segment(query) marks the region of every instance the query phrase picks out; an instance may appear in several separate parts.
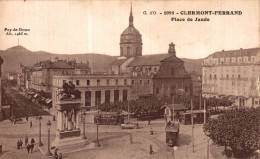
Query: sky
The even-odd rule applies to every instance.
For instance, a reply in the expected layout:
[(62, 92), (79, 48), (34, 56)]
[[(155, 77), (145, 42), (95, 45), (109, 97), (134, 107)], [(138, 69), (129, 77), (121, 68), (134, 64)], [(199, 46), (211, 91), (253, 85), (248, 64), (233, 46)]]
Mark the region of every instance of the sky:
[[(120, 56), (120, 35), (128, 26), (131, 1), (94, 0), (90, 1), (80, 0), (50, 0), (46, 1), (38, 0), (14, 0), (4, 0), (0, 2), (0, 50), (5, 50), (18, 44), (19, 37), (19, 44), (32, 51), (45, 51), (53, 53), (64, 54), (98, 53), (116, 56)], [(132, 1), (133, 14), (134, 18), (134, 26), (142, 34), (143, 48), (143, 55), (163, 53), (167, 53), (169, 45), (172, 41), (176, 46), (177, 56), (183, 58), (192, 58), (194, 59), (203, 58), (217, 51), (260, 47), (259, 32), (260, 1), (256, 0), (220, 0), (166, 1), (138, 0), (140, 1)], [(179, 15), (180, 11), (241, 11), (243, 15)], [(30, 29), (30, 31), (24, 31), (29, 35), (14, 35), (18, 31), (12, 31), (13, 35), (7, 35), (5, 28), (12, 29), (17, 28)], [(209, 18), (211, 21), (171, 21), (171, 17), (180, 18)], [(164, 15), (164, 11), (174, 11), (174, 15)], [(151, 11), (155, 11), (157, 15), (150, 15)], [(148, 15), (142, 14), (145, 10)]]

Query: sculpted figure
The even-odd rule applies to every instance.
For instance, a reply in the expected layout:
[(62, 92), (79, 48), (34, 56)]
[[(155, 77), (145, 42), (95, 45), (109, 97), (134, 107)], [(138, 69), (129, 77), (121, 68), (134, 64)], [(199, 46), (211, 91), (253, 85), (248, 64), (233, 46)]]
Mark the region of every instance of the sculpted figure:
[(82, 93), (78, 90), (75, 90), (75, 85), (71, 82), (73, 81), (69, 81), (69, 83), (64, 82), (62, 87), (63, 89), (57, 96), (61, 94), (62, 95), (61, 100), (68, 99), (77, 99), (81, 97), (80, 94)]

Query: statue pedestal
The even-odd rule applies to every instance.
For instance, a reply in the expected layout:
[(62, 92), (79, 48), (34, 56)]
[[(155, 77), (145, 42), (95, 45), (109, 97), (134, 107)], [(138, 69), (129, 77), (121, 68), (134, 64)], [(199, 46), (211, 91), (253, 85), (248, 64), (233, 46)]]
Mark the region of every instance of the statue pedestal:
[(91, 143), (91, 141), (87, 139), (83, 139), (80, 135), (79, 119), (80, 107), (81, 106), (80, 99), (69, 99), (67, 100), (60, 100), (57, 104), (56, 108), (58, 112), (57, 119), (57, 126), (56, 137), (53, 143), (52, 142), (52, 147), (58, 148), (59, 152), (64, 153), (79, 151), (77, 150), (86, 148), (87, 144)]

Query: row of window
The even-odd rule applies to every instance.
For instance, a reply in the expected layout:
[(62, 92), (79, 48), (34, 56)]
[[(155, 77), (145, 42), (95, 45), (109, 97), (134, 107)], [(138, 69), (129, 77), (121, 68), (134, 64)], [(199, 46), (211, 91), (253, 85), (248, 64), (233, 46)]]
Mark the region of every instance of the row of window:
[[(150, 80), (133, 80), (131, 82), (132, 85), (136, 84), (137, 81), (139, 82), (137, 84), (150, 84)], [(101, 85), (101, 83), (100, 79), (97, 79), (96, 81), (96, 85), (99, 86)], [(110, 80), (111, 81), (110, 79), (106, 79), (106, 85), (110, 85), (111, 84)], [(90, 86), (91, 84), (91, 80), (87, 80), (87, 86)], [(115, 79), (115, 85), (118, 85), (119, 84), (119, 80), (117, 79)], [(76, 80), (76, 85), (79, 86), (80, 84), (80, 80)], [(127, 79), (124, 79), (124, 85), (127, 85)], [(63, 80), (63, 83), (67, 81), (65, 80)], [(93, 83), (93, 80), (92, 81)]]
[[(250, 62), (249, 58), (247, 57), (233, 57), (231, 58), (216, 58), (214, 59), (214, 63), (215, 65), (222, 64), (238, 63), (246, 63)], [(204, 64), (212, 64), (212, 60), (209, 60), (205, 59), (204, 62)], [(252, 56), (251, 57), (251, 61), (252, 63), (256, 62), (256, 57)]]
[[(213, 77), (210, 73), (209, 78), (210, 80), (213, 79), (217, 79), (217, 75), (215, 74), (214, 73), (214, 78)], [(240, 74), (236, 77), (239, 79), (241, 78)], [(229, 74), (228, 75), (227, 73), (226, 78), (229, 79)], [(222, 79), (224, 77), (222, 73), (221, 76)], [(234, 74), (233, 76), (232, 74), (232, 78), (235, 78)]]

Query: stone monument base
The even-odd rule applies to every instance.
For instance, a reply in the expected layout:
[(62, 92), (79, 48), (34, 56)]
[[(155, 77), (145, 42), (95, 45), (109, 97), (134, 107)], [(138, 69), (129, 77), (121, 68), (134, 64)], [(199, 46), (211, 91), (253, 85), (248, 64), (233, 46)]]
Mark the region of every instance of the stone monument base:
[(84, 139), (80, 136), (78, 137), (70, 137), (62, 139), (55, 139), (51, 146), (53, 149), (53, 147), (57, 148), (59, 153), (63, 153), (63, 154), (75, 152), (84, 150), (94, 148), (95, 146), (95, 145), (92, 141), (88, 139)]

